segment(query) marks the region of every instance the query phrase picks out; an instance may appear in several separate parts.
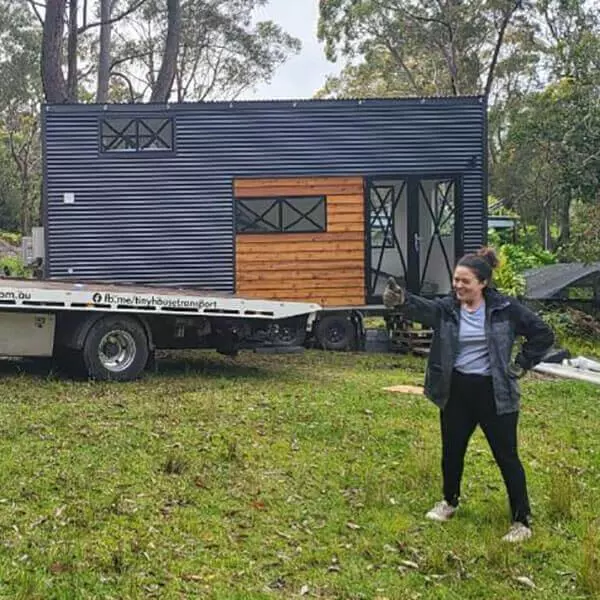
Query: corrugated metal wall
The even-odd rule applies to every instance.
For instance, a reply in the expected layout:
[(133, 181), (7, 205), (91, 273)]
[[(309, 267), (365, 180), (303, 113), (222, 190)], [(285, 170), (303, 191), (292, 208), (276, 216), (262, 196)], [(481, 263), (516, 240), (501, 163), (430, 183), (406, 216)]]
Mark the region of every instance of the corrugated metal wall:
[[(149, 105), (51, 105), (44, 108), (45, 173), (44, 190), (48, 277), (85, 280), (102, 279), (195, 286), (231, 292), (234, 288), (234, 238), (232, 178), (353, 175), (380, 176), (463, 174), (464, 189), (464, 250), (479, 247), (484, 235), (484, 171), (486, 106), (482, 98), (437, 99), (245, 102), (171, 105), (167, 108)], [(99, 123), (105, 115), (132, 116), (175, 116), (175, 153), (100, 153)], [(64, 193), (74, 193), (74, 203), (64, 203)]]

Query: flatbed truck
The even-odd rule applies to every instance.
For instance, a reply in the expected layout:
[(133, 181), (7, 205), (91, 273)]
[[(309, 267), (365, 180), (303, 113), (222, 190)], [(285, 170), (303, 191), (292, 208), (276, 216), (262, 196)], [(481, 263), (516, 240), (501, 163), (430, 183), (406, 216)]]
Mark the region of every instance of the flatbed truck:
[(213, 349), (225, 354), (235, 354), (241, 349), (276, 348), (282, 331), (310, 328), (321, 306), (312, 303), (251, 299), (229, 294), (193, 289), (49, 280), (2, 278), (0, 282), (0, 355), (15, 357), (51, 357), (65, 361), (80, 360), (88, 376), (93, 379), (125, 381), (137, 378), (152, 361), (155, 351), (159, 349)]

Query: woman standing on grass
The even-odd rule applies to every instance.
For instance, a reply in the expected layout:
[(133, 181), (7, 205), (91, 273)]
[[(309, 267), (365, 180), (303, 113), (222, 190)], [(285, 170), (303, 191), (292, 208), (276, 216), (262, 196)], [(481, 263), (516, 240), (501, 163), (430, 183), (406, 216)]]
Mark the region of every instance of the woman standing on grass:
[[(475, 254), (467, 254), (458, 263), (453, 274), (453, 292), (444, 298), (431, 300), (408, 293), (391, 278), (383, 294), (384, 305), (389, 308), (399, 308), (411, 319), (432, 327), (434, 332), (425, 381), (425, 393), (441, 410), (443, 497), (426, 515), (429, 519), (443, 522), (452, 518), (458, 509), (465, 454), (469, 440), (477, 425), (481, 427), (488, 441), (507, 488), (513, 524), (503, 540), (518, 543), (531, 537), (530, 513), (525, 474), (517, 451), (517, 426), (519, 411), (519, 397), (518, 376), (538, 363), (553, 344), (554, 338), (552, 331), (537, 315), (513, 298), (505, 296), (488, 286), (499, 260), (492, 248), (483, 248)], [(517, 335), (526, 338), (513, 363), (510, 359)]]

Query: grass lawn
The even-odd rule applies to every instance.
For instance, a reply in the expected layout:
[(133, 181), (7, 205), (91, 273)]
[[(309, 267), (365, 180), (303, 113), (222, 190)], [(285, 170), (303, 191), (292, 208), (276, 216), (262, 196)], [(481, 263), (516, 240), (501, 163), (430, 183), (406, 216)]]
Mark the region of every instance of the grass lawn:
[(455, 520), (442, 526), (425, 521), (423, 514), (440, 496), (438, 410), (422, 397), (383, 392), (384, 385), (422, 383), (424, 361), (413, 357), (307, 352), (302, 355), (273, 356), (244, 353), (237, 360), (210, 353), (173, 355), (160, 361), (159, 372), (129, 384), (90, 383), (54, 377), (42, 365), (0, 362), (0, 598), (46, 599), (207, 598), (234, 600), (272, 598), (371, 599), (600, 598), (600, 388), (584, 383), (526, 377), (520, 428), (521, 455), (527, 471), (534, 516), (534, 538), (518, 548), (498, 542), (509, 525), (504, 486), (481, 432), (476, 433), (469, 448), (461, 509)]

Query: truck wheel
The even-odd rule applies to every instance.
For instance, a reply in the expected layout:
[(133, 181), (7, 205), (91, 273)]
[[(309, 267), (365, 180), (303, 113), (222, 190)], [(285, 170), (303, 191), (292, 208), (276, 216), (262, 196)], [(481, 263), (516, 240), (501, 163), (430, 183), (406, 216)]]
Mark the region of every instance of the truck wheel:
[(148, 341), (144, 329), (137, 319), (126, 316), (108, 316), (101, 319), (94, 324), (88, 333), (83, 346), (83, 360), (89, 376), (94, 379), (103, 380), (125, 381), (135, 379), (144, 369), (147, 363), (149, 355)]
[(278, 332), (274, 337), (274, 342), (279, 346), (301, 346), (304, 344), (306, 337), (305, 320), (292, 318), (293, 319), (285, 319), (278, 324), (279, 327)]
[(350, 349), (353, 344), (355, 335), (353, 325), (347, 317), (342, 315), (326, 315), (317, 323), (315, 335), (318, 342), (323, 349), (340, 351)]

